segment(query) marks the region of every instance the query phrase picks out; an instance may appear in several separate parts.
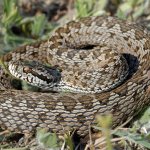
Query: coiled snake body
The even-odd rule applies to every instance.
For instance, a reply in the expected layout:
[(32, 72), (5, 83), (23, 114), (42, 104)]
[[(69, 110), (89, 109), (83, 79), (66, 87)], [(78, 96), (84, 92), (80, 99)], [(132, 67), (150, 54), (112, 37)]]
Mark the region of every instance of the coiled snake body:
[[(98, 113), (99, 115), (111, 113), (113, 116), (113, 127), (115, 127), (131, 117), (141, 110), (146, 105), (150, 102), (150, 95), (149, 91), (150, 79), (150, 37), (147, 31), (133, 23), (121, 20), (111, 17), (89, 17), (76, 21), (71, 21), (64, 26), (57, 29), (49, 40), (34, 44), (21, 47), (3, 56), (2, 60), (7, 69), (15, 76), (28, 81), (29, 83), (38, 82), (37, 85), (55, 90), (60, 91), (56, 93), (46, 92), (42, 93), (42, 92), (21, 91), (11, 88), (10, 81), (10, 76), (5, 72), (3, 67), (1, 67), (1, 72), (0, 108), (0, 126), (9, 130), (12, 131), (27, 133), (34, 131), (38, 127), (48, 127), (51, 131), (62, 133), (69, 130), (76, 129), (79, 135), (83, 135), (87, 134), (89, 125), (94, 123), (95, 117)], [(26, 60), (40, 62), (40, 64), (49, 64), (54, 67), (54, 72), (52, 79), (44, 75), (47, 70), (43, 73), (41, 71), (38, 77), (44, 79), (35, 78), (36, 73), (33, 68), (14, 65), (18, 61), (23, 62)], [(58, 75), (62, 74), (60, 78), (53, 78), (54, 75)], [(53, 81), (53, 86), (47, 81)], [(16, 73), (17, 69), (21, 72)], [(59, 73), (55, 73), (56, 69)], [(25, 76), (29, 73), (29, 77)], [(68, 92), (60, 92), (66, 90)]]

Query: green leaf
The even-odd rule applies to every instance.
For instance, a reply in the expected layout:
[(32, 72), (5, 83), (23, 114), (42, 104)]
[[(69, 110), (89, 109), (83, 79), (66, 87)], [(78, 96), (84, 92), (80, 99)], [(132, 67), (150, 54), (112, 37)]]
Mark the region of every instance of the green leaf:
[(117, 16), (122, 19), (125, 19), (128, 15), (128, 13), (129, 15), (132, 9), (131, 5), (128, 4), (130, 3), (124, 3), (122, 4), (118, 7), (117, 14)]
[(119, 130), (118, 130), (112, 134), (122, 137), (123, 137), (127, 140), (134, 143), (141, 145), (147, 148), (150, 148), (150, 141), (148, 140), (143, 136), (139, 134), (135, 133), (131, 133), (127, 131)]
[(142, 116), (139, 121), (142, 123), (145, 123), (149, 121), (150, 119), (150, 107), (148, 107), (144, 112), (144, 114)]
[(2, 17), (2, 22), (6, 28), (8, 28), (15, 24), (15, 25), (18, 24), (22, 17), (20, 15), (17, 7), (16, 4), (17, 1), (15, 0), (10, 0), (12, 1), (8, 0), (4, 0), (4, 4), (3, 7), (4, 13)]
[(72, 139), (72, 138), (69, 134), (65, 134), (65, 139), (67, 146), (68, 144), (69, 150), (74, 150), (74, 145)]
[(36, 135), (39, 144), (41, 144), (39, 145), (45, 148), (54, 148), (52, 149), (58, 148), (58, 142), (56, 134), (54, 133), (47, 132), (47, 129), (43, 128), (44, 129), (38, 129), (37, 132), (37, 137)]
[(44, 28), (47, 22), (45, 15), (37, 15), (34, 19), (34, 21), (32, 25), (31, 26), (32, 35), (36, 37), (40, 37), (43, 33), (44, 32)]
[(77, 0), (75, 1), (75, 5), (77, 12), (77, 16), (80, 17), (84, 17), (89, 16), (93, 14), (93, 9), (96, 1), (94, 0), (87, 0), (89, 1), (85, 0)]

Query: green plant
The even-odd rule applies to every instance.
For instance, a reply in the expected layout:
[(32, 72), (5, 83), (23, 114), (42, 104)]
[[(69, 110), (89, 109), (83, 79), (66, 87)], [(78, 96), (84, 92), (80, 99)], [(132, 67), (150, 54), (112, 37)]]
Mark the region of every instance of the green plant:
[[(54, 27), (52, 24), (48, 23), (47, 19), (44, 14), (39, 14), (33, 17), (29, 17), (21, 16), (19, 10), (17, 6), (17, 0), (4, 0), (3, 5), (3, 13), (1, 26), (2, 28), (2, 33), (4, 37), (4, 42), (7, 47), (7, 49), (13, 48), (11, 47), (16, 47), (17, 45), (29, 43), (33, 42), (38, 39), (42, 39), (46, 38), (46, 36)], [(17, 31), (17, 32), (14, 31), (18, 30)]]
[(95, 15), (101, 15), (105, 13), (105, 8), (108, 2), (108, 0), (98, 0), (100, 1), (94, 0), (76, 0), (75, 2), (75, 6), (77, 13), (77, 17), (85, 17), (93, 15), (97, 16)]

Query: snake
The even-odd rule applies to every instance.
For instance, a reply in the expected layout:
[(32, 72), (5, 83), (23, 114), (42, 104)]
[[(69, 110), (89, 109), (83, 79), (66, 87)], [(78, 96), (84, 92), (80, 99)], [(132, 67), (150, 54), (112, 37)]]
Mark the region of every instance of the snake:
[[(12, 132), (31, 133), (35, 132), (37, 128), (47, 128), (51, 131), (60, 134), (75, 130), (79, 135), (83, 136), (89, 133), (89, 126), (96, 124), (96, 115), (103, 115), (112, 114), (112, 127), (114, 128), (120, 125), (130, 118), (134, 116), (150, 103), (150, 39), (149, 32), (144, 28), (136, 23), (109, 16), (94, 16), (92, 17), (86, 17), (71, 21), (55, 30), (51, 36), (46, 40), (42, 40), (38, 42), (21, 46), (1, 57), (0, 78), (0, 128), (8, 130)], [(12, 80), (18, 78), (24, 80), (30, 84), (41, 88), (41, 92), (36, 92), (16, 89), (12, 84)]]

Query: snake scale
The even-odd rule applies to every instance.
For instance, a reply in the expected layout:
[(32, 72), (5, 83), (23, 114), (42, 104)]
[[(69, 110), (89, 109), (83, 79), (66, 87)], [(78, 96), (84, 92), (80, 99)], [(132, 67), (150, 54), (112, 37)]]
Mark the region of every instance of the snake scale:
[[(87, 134), (89, 125), (95, 123), (95, 116), (98, 114), (102, 115), (111, 113), (113, 116), (113, 128), (119, 125), (136, 114), (150, 102), (150, 37), (148, 32), (142, 27), (130, 22), (111, 17), (97, 16), (99, 17), (89, 17), (83, 18), (77, 21), (72, 21), (57, 29), (48, 40), (20, 47), (15, 50), (4, 55), (1, 59), (5, 67), (1, 66), (0, 73), (0, 127), (13, 131), (25, 133), (29, 133), (34, 132), (37, 127), (49, 128), (52, 131), (58, 133), (63, 133), (69, 130), (77, 130), (78, 134), (83, 135)], [(55, 68), (59, 68), (63, 81), (61, 82), (60, 89), (56, 85), (55, 87), (58, 92), (35, 92), (19, 90), (14, 89), (11, 85), (11, 76), (4, 70), (6, 69), (16, 76), (29, 81), (34, 79), (24, 77), (22, 78), (14, 71), (9, 71), (15, 69), (14, 63), (18, 61), (23, 61), (25, 60), (39, 62), (42, 64), (49, 64)], [(29, 67), (24, 67), (21, 74), (25, 74), (33, 70)], [(70, 91), (62, 92), (63, 86), (69, 87)], [(122, 77), (118, 77), (120, 73)], [(122, 67), (122, 61), (124, 65)], [(93, 70), (99, 70), (94, 72)]]

